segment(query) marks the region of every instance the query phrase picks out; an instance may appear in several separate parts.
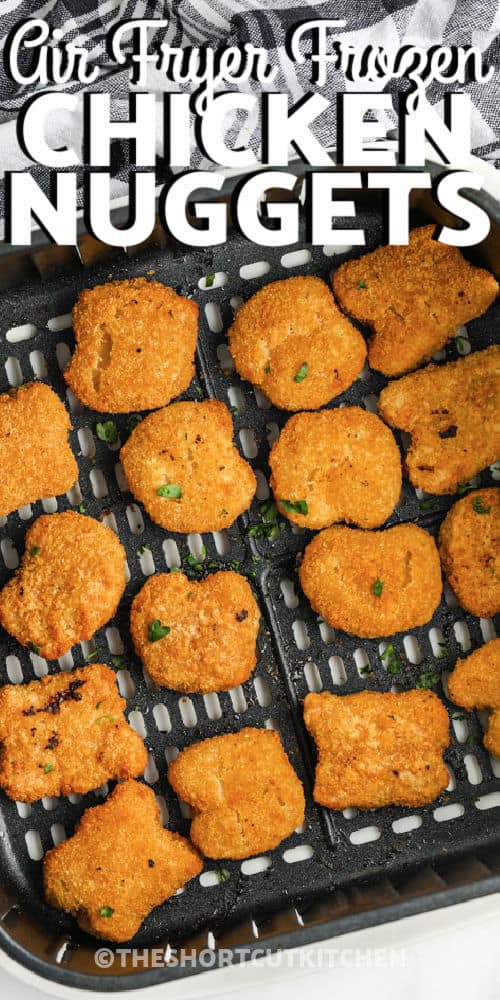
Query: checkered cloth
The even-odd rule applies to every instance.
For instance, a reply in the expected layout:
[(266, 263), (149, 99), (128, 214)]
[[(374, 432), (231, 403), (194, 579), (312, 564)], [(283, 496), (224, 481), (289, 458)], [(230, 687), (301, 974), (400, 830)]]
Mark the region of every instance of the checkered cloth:
[[(281, 0), (281, 5), (264, 0), (114, 0), (48, 0), (43, 4), (26, 0), (3, 0), (0, 6), (0, 45), (3, 49), (8, 31), (21, 19), (38, 16), (63, 30), (63, 40), (85, 45), (93, 63), (102, 67), (99, 79), (92, 89), (108, 90), (115, 100), (114, 115), (127, 117), (128, 71), (111, 71), (105, 47), (105, 34), (118, 20), (132, 18), (154, 18), (168, 21), (168, 26), (151, 35), (151, 43), (163, 41), (173, 46), (229, 45), (250, 43), (268, 50), (270, 63), (279, 67), (272, 89), (289, 92), (294, 102), (312, 89), (309, 66), (292, 63), (285, 50), (285, 38), (292, 24), (315, 18), (345, 19), (347, 28), (338, 30), (353, 44), (375, 43), (395, 52), (403, 43), (425, 47), (437, 44), (479, 46), (487, 63), (498, 68), (489, 84), (467, 83), (463, 89), (470, 94), (473, 103), (472, 136), (473, 153), (495, 163), (499, 155), (500, 95), (499, 91), (500, 3), (495, 0), (322, 0)], [(42, 167), (30, 165), (16, 142), (15, 117), (31, 90), (15, 84), (3, 73), (0, 79), (0, 171), (29, 168), (44, 187), (49, 173)], [(81, 115), (64, 115), (52, 122), (49, 139), (53, 146), (79, 145), (81, 136)], [(228, 144), (259, 146), (258, 120), (250, 126), (245, 117), (235, 119), (228, 133)], [(113, 194), (125, 193), (129, 165), (126, 144), (113, 144)], [(315, 126), (317, 137), (328, 146), (335, 127), (335, 105), (328, 116), (323, 116)], [(321, 93), (332, 99), (335, 92), (353, 86), (336, 70)], [(159, 93), (166, 86), (162, 75), (152, 72), (146, 89)], [(440, 99), (447, 87), (436, 82), (428, 88), (427, 95), (432, 104)], [(169, 177), (169, 169), (159, 155), (157, 169), (159, 182)], [(404, 90), (405, 81), (395, 80), (385, 89)], [(206, 166), (198, 152), (193, 152), (193, 166)], [(0, 187), (0, 216), (3, 208), (3, 183)]]

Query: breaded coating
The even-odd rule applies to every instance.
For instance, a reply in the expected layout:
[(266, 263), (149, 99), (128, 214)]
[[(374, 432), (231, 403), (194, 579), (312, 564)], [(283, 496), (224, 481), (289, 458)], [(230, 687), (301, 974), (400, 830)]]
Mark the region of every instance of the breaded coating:
[(470, 492), (452, 506), (441, 525), (438, 542), (442, 567), (449, 583), (462, 607), (476, 616), (488, 618), (500, 611), (500, 489), (493, 487)]
[(180, 296), (171, 288), (145, 278), (112, 282), (82, 291), (73, 310), (73, 323), (76, 341), (76, 350), (65, 373), (65, 379), (81, 403), (97, 411), (116, 413), (159, 408), (167, 404), (187, 388), (194, 374), (194, 356), (197, 339), (198, 306), (194, 301)]
[(331, 626), (360, 637), (371, 638), (387, 636), (425, 624), (430, 620), (440, 601), (442, 588), (439, 556), (433, 537), (415, 524), (402, 524), (381, 531), (373, 532), (339, 526), (321, 531), (305, 549), (299, 572), (301, 585), (312, 606)]
[(153, 790), (140, 783), (129, 780), (115, 788), (104, 804), (85, 810), (73, 836), (46, 853), (43, 862), (43, 874), (46, 899), (49, 904), (74, 916), (81, 929), (99, 938), (118, 942), (130, 940), (153, 908), (165, 902), (190, 880), (201, 873), (203, 864), (197, 852), (184, 837), (164, 829)]
[(125, 551), (113, 531), (102, 523), (72, 511), (40, 516), (28, 530), (25, 540), (26, 546), (21, 565), (13, 577), (0, 592), (0, 624), (23, 645), (48, 660), (60, 658), (75, 644), (87, 640), (114, 615), (125, 588)]
[(280, 511), (293, 522), (301, 526), (316, 529), (324, 528), (335, 522), (344, 521), (365, 528), (378, 527), (390, 516), (399, 498), (402, 482), (400, 452), (392, 433), (375, 415), (359, 407), (347, 407), (311, 413), (300, 413), (290, 418), (272, 448), (269, 460), (272, 473), (270, 483)]
[(147, 764), (147, 752), (141, 738), (128, 724), (123, 714), (127, 702), (118, 694), (115, 674), (107, 665), (97, 663), (81, 668), (43, 677), (27, 684), (7, 685), (0, 689), (0, 784), (8, 796), (18, 801), (33, 802), (43, 797), (85, 793), (104, 784), (107, 780), (136, 777), (143, 772)]
[(156, 574), (150, 577), (136, 596), (131, 607), (130, 629), (136, 652), (148, 673), (157, 684), (186, 693), (205, 693), (230, 689), (246, 681), (256, 665), (256, 643), (260, 620), (260, 612), (248, 581), (234, 571), (221, 571), (210, 575), (201, 582), (190, 581), (183, 573)]
[(355, 260), (343, 263), (333, 275), (334, 292), (343, 309), (358, 320), (372, 327), (373, 335), (368, 346), (368, 358), (370, 367), (389, 376), (399, 375), (412, 370), (431, 358), (455, 333), (458, 327), (483, 314), (495, 300), (499, 289), (494, 276), (484, 269), (472, 266), (457, 248), (433, 241), (434, 224), (412, 230), (408, 246), (383, 246)]
[(469, 711), (476, 709), (480, 710), (491, 709), (483, 741), (486, 748), (492, 755), (500, 757), (500, 639), (494, 639), (473, 652), (464, 660), (458, 660), (448, 680), (448, 693), (451, 701)]
[(256, 386), (278, 407), (290, 410), (305, 410), (316, 409), (347, 390), (362, 370), (366, 357), (366, 344), (360, 333), (339, 310), (326, 283), (316, 276), (299, 276), (271, 283), (257, 291), (239, 310), (228, 334), (231, 353), (238, 373)]
[(209, 858), (242, 859), (274, 848), (304, 822), (305, 802), (303, 788), (283, 748), (278, 734), (272, 730), (245, 728), (237, 733), (213, 737), (184, 749), (168, 769), (168, 780), (180, 798), (191, 806), (193, 815), (189, 838)]
[(325, 693), (307, 695), (304, 702), (304, 721), (317, 745), (319, 757), (315, 776), (314, 799), (323, 806), (340, 810), (352, 807), (368, 809), (390, 805), (417, 806), (433, 801), (448, 785), (450, 777), (441, 755), (449, 743), (449, 717), (443, 704), (436, 694), (427, 690), (413, 690), (401, 693), (364, 692), (341, 696)]
[(69, 490), (78, 478), (78, 467), (68, 443), (68, 434), (71, 429), (70, 418), (62, 402), (53, 390), (42, 382), (23, 385), (0, 396), (0, 518), (21, 507), (45, 497), (57, 496)]
[(387, 423), (411, 434), (411, 444), (405, 458), (407, 476), (415, 486), (429, 493), (440, 494), (455, 493), (459, 485), (464, 483), (500, 457), (500, 416), (498, 402), (500, 395), (500, 346), (493, 346), (455, 361), (439, 366), (433, 365), (388, 385), (379, 396), (379, 414)]
[(130, 490), (143, 505), (151, 518), (165, 529), (183, 533), (220, 531), (230, 526), (239, 515), (249, 507), (257, 485), (253, 469), (241, 456), (233, 443), (233, 425), (229, 409), (216, 399), (200, 402), (178, 402), (150, 415), (135, 427), (119, 454)]

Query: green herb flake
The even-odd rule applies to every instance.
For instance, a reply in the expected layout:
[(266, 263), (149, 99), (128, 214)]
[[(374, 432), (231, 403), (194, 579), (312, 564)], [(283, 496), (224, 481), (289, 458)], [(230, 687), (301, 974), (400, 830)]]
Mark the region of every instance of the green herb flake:
[(356, 286), (358, 290), (365, 289), (367, 289), (367, 284), (364, 280), (360, 280), (357, 282), (357, 286)]
[(28, 642), (28, 649), (33, 653), (36, 655), (39, 655), (41, 650), (41, 646), (37, 645), (32, 642)]
[(96, 425), (96, 432), (98, 439), (107, 443), (108, 444), (115, 444), (118, 439), (118, 430), (114, 421), (112, 419), (104, 422), (98, 422)]
[(110, 721), (114, 723), (119, 723), (119, 718), (112, 714), (108, 713), (101, 716), (95, 720), (96, 724), (100, 724), (103, 721)]
[(295, 375), (293, 380), (297, 383), (300, 383), (307, 377), (308, 373), (308, 362), (303, 362), (301, 366)]
[(181, 568), (176, 566), (172, 566), (171, 568), (170, 566), (170, 573), (181, 573)]
[(448, 657), (449, 655), (449, 651), (445, 643), (438, 643), (439, 649), (437, 656), (438, 659), (443, 659)]
[(50, 763), (46, 763), (44, 766), (43, 770), (44, 774), (47, 774), (54, 770), (54, 765)]
[(118, 669), (122, 669), (126, 668), (127, 664), (125, 658), (122, 656), (111, 656), (111, 662), (114, 667)]
[(425, 672), (420, 675), (416, 682), (416, 688), (427, 689), (434, 687), (437, 683), (438, 684), (441, 678), (441, 674), (436, 671), (429, 670)]
[(362, 676), (368, 676), (371, 672), (369, 663), (366, 665), (362, 666), (359, 670), (359, 675)]
[(423, 500), (419, 502), (419, 511), (426, 512), (432, 510), (435, 506), (435, 500), (432, 498), (428, 498), (430, 499)]
[(485, 506), (483, 502), (483, 498), (480, 496), (475, 496), (472, 501), (472, 508), (475, 513), (480, 514), (489, 514), (491, 510), (491, 506)]
[(391, 674), (395, 674), (399, 672), (402, 666), (402, 664), (394, 648), (394, 644), (390, 643), (381, 655), (381, 659), (387, 673)]
[(148, 638), (150, 642), (155, 642), (160, 640), (169, 634), (171, 630), (169, 626), (161, 624), (160, 620), (156, 619), (148, 626)]
[(40, 552), (40, 547), (36, 546), (33, 546), (29, 551), (29, 555), (31, 556), (35, 556), (39, 554)]
[(215, 274), (213, 273), (205, 276), (205, 288), (211, 288), (214, 284), (215, 278)]
[(452, 720), (455, 721), (462, 721), (466, 719), (467, 717), (466, 713), (456, 713), (452, 715)]
[(180, 486), (176, 484), (164, 484), (156, 490), (157, 495), (161, 497), (173, 499), (180, 499), (182, 496), (182, 490)]
[(108, 906), (102, 906), (99, 910), (99, 914), (101, 917), (108, 918), (112, 917), (114, 910), (112, 907)]
[(264, 368), (264, 372), (266, 375), (270, 375), (271, 373), (271, 367), (268, 363)]
[(476, 740), (474, 736), (470, 733), (465, 740), (465, 744), (470, 746), (476, 744)]
[(231, 414), (236, 415), (239, 413), (239, 409), (237, 406), (233, 405), (232, 404), (229, 408)]
[(241, 560), (235, 559), (231, 561), (231, 565), (234, 570), (238, 570), (241, 566)]
[(102, 706), (103, 702), (102, 700), (101, 700), (96, 703), (95, 708), (98, 709)]
[(94, 650), (89, 653), (86, 657), (86, 662), (90, 662), (96, 659), (100, 652), (97, 646)]
[(80, 514), (82, 514), (82, 515), (86, 513), (86, 509), (83, 503), (80, 503), (78, 509)]
[(457, 485), (456, 493), (459, 494), (463, 494), (474, 488), (472, 484), (465, 482), (467, 483), (462, 483)]
[(382, 594), (384, 583), (377, 577), (372, 586), (373, 593), (376, 597), (380, 597)]
[(293, 501), (281, 499), (279, 501), (280, 506), (285, 512), (294, 513), (305, 515), (308, 513), (308, 503), (304, 500)]
[(217, 878), (218, 883), (220, 884), (227, 881), (230, 877), (229, 871), (223, 868), (215, 869), (215, 874)]

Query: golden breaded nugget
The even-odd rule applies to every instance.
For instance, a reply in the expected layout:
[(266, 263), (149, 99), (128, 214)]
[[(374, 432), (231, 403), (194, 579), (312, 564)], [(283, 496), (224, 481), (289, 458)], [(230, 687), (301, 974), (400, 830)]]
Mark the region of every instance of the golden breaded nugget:
[(54, 391), (43, 383), (30, 383), (0, 396), (0, 517), (5, 516), (22, 506), (43, 498), (62, 494), (74, 484), (78, 477), (78, 467), (68, 443), (68, 434), (71, 429), (70, 419), (64, 405)]
[(326, 692), (307, 695), (304, 702), (304, 722), (318, 746), (319, 759), (316, 769), (314, 799), (326, 807), (341, 810), (351, 807), (367, 809), (390, 805), (417, 806), (433, 801), (448, 785), (450, 777), (441, 755), (449, 743), (449, 717), (443, 704), (434, 692), (413, 690), (397, 694), (366, 691), (352, 695), (338, 696)]
[(197, 339), (198, 306), (191, 300), (177, 295), (171, 287), (143, 278), (112, 282), (82, 291), (73, 310), (73, 322), (76, 340), (76, 350), (65, 373), (65, 379), (81, 403), (98, 411), (117, 413), (158, 408), (165, 405), (187, 388), (194, 374), (194, 355)]
[(462, 607), (478, 617), (488, 618), (500, 611), (500, 488), (488, 488), (471, 492), (453, 505), (441, 525), (438, 542), (443, 570)]
[(337, 308), (327, 284), (318, 277), (304, 276), (273, 282), (260, 289), (240, 308), (228, 333), (230, 348), (238, 373), (258, 387), (276, 406), (291, 410), (316, 409), (342, 393), (352, 384), (363, 367), (366, 357), (366, 343), (358, 331)]
[(456, 492), (457, 488), (500, 457), (500, 420), (498, 402), (500, 395), (500, 346), (494, 346), (482, 351), (473, 353), (457, 361), (438, 366), (433, 365), (388, 385), (382, 392), (379, 399), (379, 415), (388, 423), (411, 434), (412, 441), (405, 460), (407, 474), (415, 486), (429, 493), (444, 494)]
[(372, 638), (386, 636), (424, 624), (430, 620), (440, 601), (442, 587), (439, 557), (434, 539), (423, 529), (413, 524), (402, 524), (380, 531), (372, 532), (338, 526), (321, 531), (305, 549), (299, 573), (301, 585), (313, 608), (332, 626), (361, 637)]
[(182, 692), (205, 693), (233, 688), (247, 680), (256, 664), (256, 642), (261, 615), (248, 581), (242, 576), (232, 571), (222, 571), (210, 575), (201, 582), (190, 581), (183, 573), (157, 574), (150, 577), (132, 602), (130, 626), (135, 649), (148, 673), (157, 684)]
[(239, 515), (249, 507), (256, 488), (256, 479), (251, 467), (240, 455), (233, 442), (233, 426), (229, 409), (216, 399), (202, 402), (179, 402), (147, 416), (134, 430), (120, 452), (126, 478), (131, 492), (141, 502), (152, 519), (167, 530), (185, 533), (219, 531), (230, 526)]
[(104, 804), (85, 810), (73, 836), (44, 854), (43, 870), (45, 894), (49, 904), (74, 916), (81, 929), (97, 937), (113, 941), (127, 941), (135, 935), (143, 921), (153, 908), (163, 903), (202, 871), (203, 864), (197, 852), (184, 837), (164, 829), (153, 790), (140, 783), (129, 780), (117, 786)]
[(31, 802), (43, 797), (85, 793), (112, 779), (136, 777), (143, 772), (147, 764), (147, 752), (141, 738), (127, 723), (123, 713), (126, 703), (117, 691), (115, 674), (107, 665), (97, 663), (82, 668), (46, 676), (27, 684), (7, 685), (0, 689), (0, 785), (10, 797), (18, 801)]
[(436, 242), (432, 237), (435, 227), (431, 225), (412, 230), (408, 246), (381, 246), (373, 252), (341, 265), (333, 276), (333, 290), (342, 307), (358, 320), (369, 325), (374, 332), (368, 347), (368, 358), (370, 367), (389, 376), (399, 375), (415, 368), (432, 357), (455, 333), (459, 326), (485, 313), (498, 295), (498, 283), (488, 271), (470, 265), (457, 248)]
[(27, 531), (25, 542), (26, 546), (21, 565), (14, 576), (0, 592), (0, 624), (23, 645), (46, 659), (56, 659), (68, 651), (74, 644), (87, 640), (114, 615), (125, 587), (125, 552), (114, 532), (101, 523), (72, 511), (40, 516)]
[(500, 639), (495, 639), (476, 650), (464, 660), (458, 660), (448, 680), (448, 692), (451, 701), (470, 711), (474, 709), (491, 709), (483, 742), (488, 751), (495, 756), (500, 757)]
[(390, 516), (399, 498), (402, 482), (400, 452), (393, 435), (377, 416), (358, 407), (348, 407), (312, 413), (301, 413), (290, 418), (272, 448), (269, 460), (272, 473), (270, 483), (281, 513), (300, 526), (316, 529), (324, 528), (337, 521), (344, 521), (366, 528), (378, 527)]
[(274, 848), (303, 822), (305, 805), (303, 788), (283, 749), (279, 736), (275, 731), (251, 728), (245, 728), (238, 733), (213, 737), (184, 749), (168, 769), (168, 780), (181, 799), (191, 805), (194, 815), (191, 825), (190, 838), (203, 854), (211, 858), (242, 859)]

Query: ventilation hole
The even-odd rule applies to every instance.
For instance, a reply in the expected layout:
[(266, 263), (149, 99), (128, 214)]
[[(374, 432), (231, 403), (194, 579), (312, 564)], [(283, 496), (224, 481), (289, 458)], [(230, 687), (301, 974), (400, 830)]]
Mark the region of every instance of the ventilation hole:
[(212, 887), (222, 884), (220, 883), (227, 880), (225, 877), (221, 878), (221, 871), (220, 869), (217, 871), (206, 871), (202, 873), (199, 879), (200, 885), (205, 888)]
[(55, 354), (56, 352), (56, 359), (61, 372), (64, 372), (68, 365), (71, 359), (71, 352), (69, 347), (65, 342), (61, 342), (56, 345)]
[(152, 753), (148, 752), (148, 762), (145, 769), (144, 774), (144, 778), (147, 783), (151, 785), (158, 781), (159, 777), (159, 773), (156, 766), (154, 758)]
[(29, 520), (32, 516), (32, 508), (30, 504), (20, 507), (18, 512), (21, 520)]
[(288, 252), (283, 255), (280, 262), (283, 267), (288, 268), (292, 268), (307, 264), (311, 261), (312, 257), (311, 250), (306, 249), (299, 250)]
[(411, 664), (419, 664), (423, 658), (418, 640), (413, 636), (405, 636), (403, 640), (403, 645), (406, 657)]
[(243, 862), (241, 866), (241, 870), (242, 874), (249, 876), (268, 870), (272, 866), (272, 862), (270, 858), (266, 856), (261, 856), (249, 859), (248, 859)]
[(44, 513), (51, 514), (56, 512), (58, 508), (57, 499), (54, 497), (49, 497), (47, 498), (43, 498), (41, 502)]
[(373, 394), (369, 394), (363, 398), (363, 404), (366, 410), (371, 413), (376, 414), (378, 410), (378, 397)]
[(500, 480), (500, 461), (495, 463), (489, 467), (491, 472), (492, 478), (496, 481)]
[(168, 765), (169, 764), (176, 760), (179, 754), (179, 749), (174, 746), (170, 746), (165, 749), (165, 757)]
[(50, 318), (47, 323), (48, 329), (52, 332), (60, 332), (61, 330), (70, 329), (72, 326), (72, 316), (70, 312), (69, 314), (63, 314)]
[(352, 250), (352, 246), (348, 245), (325, 245), (323, 248), (323, 252), (325, 256), (329, 257), (337, 255), (346, 254)]
[(309, 637), (305, 623), (301, 620), (295, 620), (292, 625), (292, 630), (295, 643), (298, 649), (302, 651), (306, 650), (310, 647), (311, 643), (310, 637)]
[(318, 667), (312, 662), (310, 661), (305, 664), (304, 670), (304, 674), (309, 691), (312, 692), (317, 693), (322, 690), (323, 685)]
[(20, 684), (23, 680), (23, 675), (21, 665), (19, 659), (14, 655), (8, 655), (6, 658), (6, 667), (9, 680), (12, 684)]
[(29, 856), (32, 861), (40, 861), (42, 858), (44, 853), (40, 836), (37, 830), (31, 829), (25, 833), (25, 839)]
[(83, 502), (83, 498), (78, 482), (76, 482), (70, 489), (66, 494), (69, 501), (71, 505), (75, 506), (79, 506)]
[(106, 627), (105, 633), (106, 639), (110, 653), (115, 656), (124, 654), (124, 649), (120, 633), (116, 626)]
[(54, 797), (42, 797), (42, 802), (43, 808), (47, 811), (53, 811), (58, 804), (58, 799)]
[(234, 314), (236, 314), (243, 304), (243, 298), (239, 296), (233, 296), (230, 300), (230, 304)]
[(270, 447), (277, 441), (280, 435), (280, 431), (278, 425), (273, 422), (266, 425), (266, 435), (268, 443)]
[(205, 305), (204, 309), (210, 331), (217, 334), (222, 332), (224, 326), (220, 306), (216, 303), (210, 302)]
[(500, 791), (490, 793), (475, 800), (475, 805), (477, 809), (481, 810), (485, 810), (493, 808), (500, 806)]
[(122, 465), (118, 462), (115, 466), (114, 470), (116, 482), (121, 493), (126, 493), (130, 492), (124, 473)]
[(293, 864), (302, 861), (310, 860), (314, 853), (314, 849), (309, 845), (303, 844), (305, 845), (300, 845), (294, 848), (288, 849), (283, 853), (283, 859), (286, 863)]
[(105, 783), (94, 790), (93, 793), (96, 797), (104, 799), (108, 795), (109, 791), (109, 787), (107, 783)]
[(83, 406), (79, 402), (72, 391), (68, 386), (66, 389), (66, 396), (70, 410), (73, 415), (78, 416), (83, 413)]
[(187, 542), (190, 554), (199, 562), (204, 560), (206, 555), (206, 549), (201, 535), (197, 533), (187, 535)]
[(366, 652), (362, 647), (356, 649), (353, 656), (358, 673), (361, 676), (366, 676), (370, 668), (370, 663)]
[(179, 709), (182, 720), (185, 726), (192, 729), (197, 723), (197, 716), (192, 700), (185, 696), (183, 696), (179, 701)]
[(231, 550), (231, 544), (227, 533), (224, 529), (223, 531), (213, 533), (214, 541), (217, 553), (223, 557), (228, 556)]
[(277, 719), (270, 718), (265, 721), (265, 728), (275, 732), (280, 733), (280, 727)]
[(500, 757), (489, 756), (491, 768), (493, 774), (495, 778), (500, 778)]
[(249, 280), (257, 278), (267, 274), (270, 270), (270, 264), (265, 261), (259, 261), (253, 263), (241, 266), (239, 271), (240, 277), (244, 280)]
[(0, 541), (0, 549), (4, 563), (7, 569), (16, 569), (19, 565), (19, 556), (11, 538), (5, 538)]
[(269, 682), (266, 678), (260, 675), (255, 676), (253, 681), (257, 699), (261, 707), (268, 707), (271, 703), (271, 692)]
[(51, 825), (51, 835), (54, 845), (56, 846), (66, 840), (66, 832), (64, 826), (60, 823), (56, 823)]
[(368, 827), (362, 828), (352, 832), (349, 836), (349, 838), (352, 844), (359, 845), (375, 841), (379, 839), (381, 835), (381, 830), (376, 826), (370, 826)]
[(446, 789), (449, 793), (456, 789), (456, 779), (453, 771), (450, 765), (446, 764), (447, 769), (449, 777), (449, 781)]
[(442, 651), (446, 646), (441, 629), (433, 627), (429, 631), (429, 638), (433, 656), (439, 658)]
[(462, 652), (466, 652), (470, 650), (471, 646), (470, 634), (466, 623), (462, 621), (454, 622), (454, 631), (457, 642), (461, 648)]
[(35, 377), (42, 380), (48, 378), (48, 369), (46, 360), (42, 352), (38, 350), (30, 352), (29, 359)]
[(6, 373), (10, 386), (17, 387), (21, 385), (23, 381), (22, 369), (18, 360), (14, 357), (8, 357), (4, 365)]
[(164, 797), (156, 794), (156, 801), (159, 808), (160, 814), (160, 820), (163, 826), (167, 826), (169, 822), (169, 813), (167, 805)]
[(141, 570), (144, 576), (151, 576), (155, 571), (155, 565), (152, 553), (149, 548), (143, 547), (139, 552), (139, 561)]
[(73, 804), (76, 805), (80, 803), (82, 799), (82, 795), (78, 793), (71, 793), (68, 797), (69, 801)]
[(18, 343), (32, 339), (37, 334), (37, 329), (35, 325), (31, 323), (27, 323), (25, 324), (10, 328), (6, 333), (6, 340), (10, 343)]
[(433, 360), (437, 362), (445, 360), (446, 356), (446, 353), (444, 349), (441, 349), (433, 354)]
[(146, 738), (147, 734), (143, 716), (141, 712), (137, 709), (133, 709), (128, 716), (128, 721), (131, 726), (135, 731), (139, 735), (144, 739)]
[(172, 729), (169, 712), (166, 706), (161, 703), (157, 703), (153, 709), (153, 717), (157, 728), (159, 732), (164, 732), (169, 733)]
[(248, 707), (244, 692), (241, 685), (229, 690), (229, 694), (235, 714), (241, 714), (245, 712)]
[(95, 457), (96, 451), (95, 439), (94, 435), (89, 427), (82, 427), (77, 432), (78, 442), (83, 457), (92, 459)]
[(319, 629), (321, 638), (323, 642), (328, 645), (333, 643), (335, 639), (335, 632), (325, 621), (321, 620), (319, 623)]
[(232, 407), (240, 414), (244, 413), (246, 406), (244, 396), (240, 388), (234, 386), (229, 388), (227, 393), (230, 405)]
[(294, 582), (287, 578), (280, 580), (280, 589), (281, 589), (286, 607), (290, 609), (295, 609), (299, 604), (299, 600), (296, 591)]
[(98, 499), (102, 499), (108, 495), (108, 487), (103, 473), (100, 469), (94, 468), (89, 472), (89, 478), (94, 496)]
[(210, 693), (203, 696), (203, 700), (207, 717), (213, 721), (220, 719), (222, 715), (222, 711), (219, 699), (216, 693)]
[(464, 805), (461, 803), (452, 803), (447, 805), (436, 808), (433, 813), (434, 819), (438, 822), (446, 822), (460, 817), (464, 815), (465, 809)]
[(270, 494), (269, 486), (263, 472), (259, 468), (254, 470), (256, 476), (257, 482), (256, 496), (257, 500), (262, 501), (269, 498)]
[(447, 606), (455, 609), (459, 607), (459, 603), (454, 593), (446, 580), (444, 583), (443, 589), (445, 601)]
[(166, 564), (168, 568), (181, 568), (181, 560), (176, 542), (172, 539), (166, 539), (162, 545), (163, 552)]
[(241, 443), (244, 456), (248, 459), (252, 459), (256, 457), (258, 452), (254, 431), (250, 428), (244, 428), (239, 431), (239, 436)]
[(362, 381), (369, 381), (371, 374), (369, 367), (366, 362), (362, 369), (356, 378)]
[(234, 372), (235, 366), (228, 347), (225, 343), (217, 345), (216, 352), (220, 367), (223, 373), (228, 375)]
[(337, 685), (341, 685), (345, 684), (347, 680), (347, 676), (342, 658), (336, 655), (329, 658), (328, 663), (333, 684)]
[(255, 387), (253, 387), (254, 394), (257, 406), (260, 409), (267, 409), (271, 408), (271, 402), (260, 390)]
[(464, 757), (464, 763), (469, 783), (476, 786), (482, 782), (483, 778), (479, 763), (476, 757), (472, 754), (466, 754)]
[(471, 349), (471, 346), (466, 326), (460, 325), (454, 336), (455, 338), (455, 344), (458, 354), (464, 356), (470, 353)]
[(30, 658), (32, 662), (33, 668), (35, 675), (38, 679), (44, 676), (48, 673), (48, 669), (47, 662), (43, 659), (35, 654), (30, 654)]
[(480, 618), (480, 624), (481, 632), (483, 640), (486, 643), (496, 638), (496, 631), (494, 623), (491, 619), (486, 619)]
[(198, 284), (199, 289), (203, 291), (210, 290), (215, 288), (224, 287), (228, 281), (228, 275), (224, 272), (216, 272), (214, 273), (199, 279)]
[(26, 819), (30, 817), (33, 811), (32, 807), (30, 803), (16, 802), (16, 806), (18, 814), (22, 819)]
[(144, 521), (140, 510), (138, 506), (134, 504), (129, 504), (126, 509), (126, 515), (130, 531), (135, 535), (142, 534), (144, 531)]
[(422, 824), (423, 821), (421, 816), (417, 815), (410, 816), (407, 816), (397, 820), (392, 823), (392, 830), (397, 834), (407, 833), (419, 828)]
[(129, 670), (127, 669), (120, 669), (117, 673), (117, 683), (119, 692), (122, 697), (128, 700), (134, 697), (136, 691), (136, 687)]

